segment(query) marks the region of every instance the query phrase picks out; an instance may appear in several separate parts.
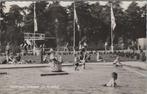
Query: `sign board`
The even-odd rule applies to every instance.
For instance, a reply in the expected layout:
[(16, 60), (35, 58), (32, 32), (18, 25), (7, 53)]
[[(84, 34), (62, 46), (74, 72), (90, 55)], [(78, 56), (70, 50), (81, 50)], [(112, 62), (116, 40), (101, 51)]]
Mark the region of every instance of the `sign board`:
[(138, 46), (142, 47), (140, 48), (144, 50), (145, 50), (147, 46), (147, 38), (139, 38), (138, 41)]
[(0, 20), (2, 20), (4, 19), (0, 17)]
[(45, 34), (39, 33), (24, 33), (24, 39), (27, 40), (45, 40)]

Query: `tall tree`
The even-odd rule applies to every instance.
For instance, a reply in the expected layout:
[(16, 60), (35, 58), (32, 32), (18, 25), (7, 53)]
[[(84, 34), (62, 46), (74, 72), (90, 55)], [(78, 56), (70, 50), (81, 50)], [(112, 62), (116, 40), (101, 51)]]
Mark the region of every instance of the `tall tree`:
[(127, 25), (128, 23), (128, 34), (129, 38), (135, 41), (137, 38), (137, 32), (139, 32), (139, 27), (141, 23), (140, 24), (141, 18), (141, 14), (142, 16), (140, 8), (137, 4), (136, 2), (132, 2), (129, 6), (127, 10), (126, 11), (128, 20)]
[(23, 39), (23, 34), (20, 30), (21, 24), (23, 20), (23, 14), (22, 13), (23, 9), (17, 5), (12, 5), (9, 12), (7, 13), (6, 14), (6, 24), (7, 22), (6, 26), (6, 30), (4, 34), (5, 38), (5, 41), (6, 43), (9, 42), (13, 44), (18, 45), (22, 43)]
[(0, 42), (2, 42), (4, 38), (3, 35), (4, 31), (6, 28), (5, 19), (5, 15), (4, 10), (6, 6), (5, 7), (5, 2), (0, 2), (0, 19), (1, 17), (0, 24)]
[[(63, 43), (64, 45), (67, 39), (67, 17), (68, 17), (66, 9), (60, 5), (61, 4), (57, 1), (54, 1), (56, 2), (52, 2), (54, 3), (50, 5), (47, 10), (48, 27), (48, 31), (46, 32), (52, 32), (50, 33), (58, 39), (56, 39), (57, 45), (58, 47), (63, 46)], [(56, 29), (56, 25), (58, 24), (58, 26), (57, 30), (54, 29)], [(58, 20), (58, 23), (54, 22), (57, 20)], [(56, 30), (58, 32), (55, 32)]]

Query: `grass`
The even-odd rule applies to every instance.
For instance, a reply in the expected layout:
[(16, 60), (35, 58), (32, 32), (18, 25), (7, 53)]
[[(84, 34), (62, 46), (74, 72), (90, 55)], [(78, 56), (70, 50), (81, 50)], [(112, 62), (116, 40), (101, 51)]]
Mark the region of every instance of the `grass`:
[[(25, 55), (27, 56), (22, 56), (22, 60), (28, 60), (26, 61), (30, 60), (37, 64), (39, 64), (41, 61), (41, 56)], [(100, 54), (100, 58), (101, 56), (105, 62), (111, 62), (115, 60), (113, 59), (115, 59), (117, 55), (111, 54)], [(62, 54), (62, 56), (64, 63), (73, 63), (74, 59), (74, 58), (73, 54)], [(123, 56), (125, 57), (120, 57), (120, 60), (123, 61), (137, 61), (135, 60), (137, 59), (133, 58), (128, 57), (130, 58)], [(96, 54), (91, 54), (91, 58), (89, 62), (97, 62), (96, 59)], [(1, 62), (2, 61), (6, 58), (4, 57), (0, 57), (0, 64)], [(48, 58), (49, 60), (49, 55)]]
[[(99, 55), (107, 62), (113, 62), (116, 57), (116, 55), (108, 54), (101, 54), (103, 55)], [(25, 60), (33, 60), (37, 62), (35, 63), (37, 63), (41, 62), (40, 58), (41, 60), (41, 56), (23, 56), (22, 59)], [(71, 54), (67, 55), (62, 55), (62, 57), (65, 63), (72, 63), (74, 60), (74, 56)], [(134, 58), (120, 57), (120, 60), (123, 61), (136, 61), (136, 59)], [(96, 59), (96, 54), (95, 54), (91, 55), (90, 63), (91, 62), (97, 62)]]

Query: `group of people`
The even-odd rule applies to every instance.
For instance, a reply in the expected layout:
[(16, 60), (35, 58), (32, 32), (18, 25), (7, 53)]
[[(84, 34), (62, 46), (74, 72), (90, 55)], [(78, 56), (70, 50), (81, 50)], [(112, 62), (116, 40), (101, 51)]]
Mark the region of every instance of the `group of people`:
[(3, 60), (5, 61), (2, 61), (2, 64), (20, 64), (21, 62), (21, 55), (20, 54), (14, 55), (12, 53), (8, 56), (5, 57), (7, 58)]
[[(62, 67), (63, 59), (61, 55), (62, 54), (55, 51), (52, 49), (50, 49), (49, 54), (45, 54), (45, 52), (43, 48), (41, 51), (41, 63), (47, 63), (51, 64), (50, 66), (52, 69), (52, 71), (62, 71)], [(79, 68), (81, 64), (82, 66), (82, 68), (85, 69), (86, 67), (86, 62), (88, 58), (88, 54), (86, 50), (86, 49), (85, 45), (83, 48), (82, 46), (78, 53), (74, 52), (74, 70), (77, 71), (81, 68)], [(13, 64), (21, 61), (21, 56), (22, 55), (18, 54), (15, 56), (11, 54), (10, 55), (10, 50), (8, 46), (6, 49), (6, 61), (4, 62), (7, 62), (11, 64), (13, 63)], [(115, 86), (117, 85), (116, 82), (118, 74), (115, 72), (113, 72), (112, 75), (112, 79), (106, 84), (103, 86)], [(113, 63), (113, 65), (117, 67), (121, 67), (123, 66), (121, 62), (120, 63), (120, 58), (121, 57), (117, 56)], [(97, 61), (102, 60), (98, 57), (101, 55), (97, 54)]]
[(6, 53), (5, 58), (2, 62), (2, 64), (13, 64), (20, 63), (21, 59), (21, 56), (18, 52), (15, 56), (10, 50), (10, 46), (8, 44), (6, 47), (6, 51), (5, 55)]
[(52, 71), (58, 71), (56, 72), (62, 71), (62, 67), (63, 59), (61, 55), (62, 54), (57, 53), (52, 49), (50, 49), (49, 57), (50, 65)]
[[(56, 52), (52, 49), (50, 49), (49, 54), (46, 54), (42, 56), (42, 61), (41, 59), (42, 63), (49, 63), (49, 62), (54, 64), (54, 66), (58, 64), (62, 64), (63, 63), (63, 59), (61, 55), (61, 53)], [(80, 48), (80, 53), (75, 53), (77, 52), (73, 53), (74, 57), (74, 61), (75, 71), (79, 70), (79, 66), (82, 65), (83, 69), (85, 69), (85, 64), (88, 58), (88, 55), (85, 48), (81, 49)]]

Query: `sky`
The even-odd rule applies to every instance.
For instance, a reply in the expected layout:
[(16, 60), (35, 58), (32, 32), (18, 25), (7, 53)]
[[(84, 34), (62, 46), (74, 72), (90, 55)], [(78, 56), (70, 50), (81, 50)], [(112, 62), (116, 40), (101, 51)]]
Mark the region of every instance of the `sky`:
[[(21, 7), (28, 6), (33, 2), (31, 1), (10, 1), (12, 2), (8, 1), (4, 4), (6, 5), (5, 12), (8, 12), (12, 4), (16, 4)], [(128, 8), (129, 4), (133, 1), (122, 1), (122, 2), (121, 6), (124, 10)], [(71, 5), (72, 1), (62, 1), (60, 2), (61, 6), (65, 7)], [(92, 4), (98, 2), (102, 5), (104, 5), (108, 2), (106, 1), (90, 1), (87, 3)], [(138, 6), (142, 6), (145, 5), (146, 1), (136, 1), (138, 4)], [(49, 1), (50, 3), (52, 2), (50, 1)]]

